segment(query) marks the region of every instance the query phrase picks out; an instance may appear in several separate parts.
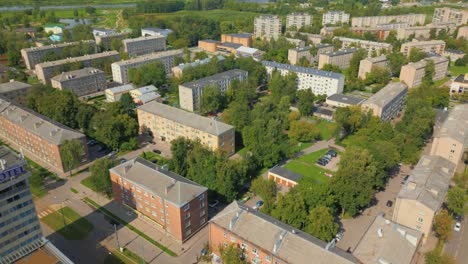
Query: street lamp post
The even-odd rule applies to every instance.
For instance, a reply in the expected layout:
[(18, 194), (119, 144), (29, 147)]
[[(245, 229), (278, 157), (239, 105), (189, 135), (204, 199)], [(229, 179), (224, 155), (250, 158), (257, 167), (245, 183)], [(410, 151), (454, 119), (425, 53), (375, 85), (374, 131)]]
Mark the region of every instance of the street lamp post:
[(117, 227), (115, 223), (114, 225), (114, 231), (116, 238), (117, 246), (120, 252), (123, 252), (123, 248), (120, 247), (120, 244), (117, 231)]

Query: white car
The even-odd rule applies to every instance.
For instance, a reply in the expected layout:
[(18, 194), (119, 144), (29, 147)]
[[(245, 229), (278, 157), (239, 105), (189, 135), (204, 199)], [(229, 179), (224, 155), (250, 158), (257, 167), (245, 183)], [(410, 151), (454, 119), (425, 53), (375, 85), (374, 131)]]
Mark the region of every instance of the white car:
[(454, 230), (458, 232), (460, 232), (461, 228), (461, 223), (460, 222), (456, 222), (455, 227), (454, 225)]

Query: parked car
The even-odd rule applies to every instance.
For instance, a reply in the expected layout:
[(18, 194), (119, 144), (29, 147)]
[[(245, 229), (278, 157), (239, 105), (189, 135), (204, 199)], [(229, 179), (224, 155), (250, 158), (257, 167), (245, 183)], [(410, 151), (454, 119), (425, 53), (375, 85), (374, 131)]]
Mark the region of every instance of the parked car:
[(330, 154), (332, 157), (336, 157), (337, 156), (337, 152), (335, 150), (329, 149), (331, 150), (328, 150), (327, 154)]
[(389, 200), (388, 200), (386, 204), (387, 207), (392, 207), (393, 203), (393, 201)]
[(246, 201), (250, 200), (250, 196), (246, 195), (245, 196), (241, 198), (240, 202), (243, 203), (248, 202)]
[(208, 204), (210, 208), (214, 208), (220, 203), (218, 202), (220, 201), (217, 200), (213, 201), (214, 202)]
[(98, 143), (94, 140), (91, 140), (87, 142), (87, 145), (92, 146), (96, 145)]
[(258, 200), (260, 201), (257, 201), (255, 207), (254, 205), (254, 209), (258, 209), (263, 206), (264, 202), (262, 200)]
[(345, 231), (341, 230), (336, 234), (335, 239), (336, 237), (336, 241), (339, 241), (343, 238), (344, 232)]
[(153, 152), (157, 154), (161, 154), (161, 151), (157, 149), (154, 149)]
[(461, 230), (461, 223), (460, 222), (456, 222), (455, 226), (454, 227), (454, 231), (460, 232)]
[(107, 156), (109, 157), (113, 157), (117, 155), (118, 151), (119, 150), (114, 150), (110, 152)]
[(126, 162), (127, 160), (124, 158), (123, 158), (119, 160), (119, 163), (122, 164)]
[(333, 157), (329, 154), (324, 155), (324, 158), (327, 158), (331, 160), (332, 158)]
[(201, 256), (203, 256), (207, 255), (208, 251), (206, 248), (203, 248), (201, 251)]
[(319, 160), (318, 162), (317, 160), (317, 164), (322, 165), (320, 166), (324, 166), (327, 164), (323, 161)]

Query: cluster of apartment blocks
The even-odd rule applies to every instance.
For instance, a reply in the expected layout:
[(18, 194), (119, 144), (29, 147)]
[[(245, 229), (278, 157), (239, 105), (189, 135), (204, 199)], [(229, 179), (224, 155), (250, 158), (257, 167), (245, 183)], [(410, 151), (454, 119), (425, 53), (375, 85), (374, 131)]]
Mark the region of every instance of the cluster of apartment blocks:
[(52, 78), (51, 83), (52, 87), (61, 90), (69, 90), (73, 92), (76, 96), (80, 97), (106, 90), (107, 85), (106, 84), (106, 77), (104, 71), (94, 68), (85, 68), (80, 70), (65, 72)]
[(248, 74), (249, 72), (237, 69), (233, 69), (225, 72), (220, 73), (187, 83), (181, 84), (179, 86), (179, 100), (181, 108), (192, 112), (200, 109), (201, 105), (201, 100), (205, 87), (210, 86), (214, 86), (222, 92), (220, 93), (225, 93), (228, 89), (232, 81), (235, 80), (243, 81), (247, 80)]
[(354, 17), (353, 17), (351, 21), (351, 27), (371, 27), (379, 25), (383, 25), (395, 23), (405, 23), (411, 25), (424, 25), (426, 17), (426, 14), (406, 14), (402, 15), (378, 16)]
[(25, 48), (21, 49), (21, 54), (24, 61), (26, 65), (27, 69), (34, 69), (36, 65), (44, 61), (45, 56), (50, 53), (54, 53), (55, 54), (60, 55), (62, 51), (65, 47), (70, 47), (78, 45), (83, 42), (88, 44), (94, 46), (95, 52), (97, 51), (96, 41), (91, 40), (85, 40), (87, 41), (78, 42), (62, 43), (44, 46), (38, 47)]
[(418, 41), (413, 39), (413, 41), (405, 43), (404, 42), (401, 46), (400, 52), (404, 54), (405, 56), (409, 56), (411, 49), (415, 48), (423, 51), (427, 53), (438, 54), (436, 55), (442, 56), (444, 52), (446, 43), (444, 41), (440, 40)]
[[(331, 44), (318, 44), (313, 47), (312, 46), (308, 46), (301, 48), (297, 48), (289, 49), (288, 52), (288, 60), (290, 64), (295, 65), (303, 58), (305, 57), (311, 64), (318, 62), (319, 58), (320, 55), (325, 53), (332, 52), (333, 52), (334, 48), (335, 47)], [(317, 52), (315, 56), (311, 54), (311, 48), (315, 48)]]
[(337, 37), (333, 38), (339, 40), (342, 44), (342, 48), (349, 48), (353, 46), (358, 46), (356, 47), (362, 48), (368, 51), (368, 57), (372, 57), (373, 53), (375, 53), (378, 55), (384, 54), (392, 52), (393, 48), (391, 44), (371, 41), (341, 37)]
[(366, 74), (371, 72), (374, 67), (387, 68), (388, 62), (387, 58), (384, 54), (380, 56), (371, 58), (366, 58), (360, 61), (359, 68), (358, 77), (361, 79), (366, 79)]
[(448, 58), (435, 56), (433, 57), (426, 58), (418, 62), (412, 63), (402, 66), (399, 77), (401, 81), (408, 85), (409, 88), (418, 87), (422, 82), (423, 78), (425, 75), (425, 71), (427, 63), (430, 59), (434, 64), (434, 74), (431, 80), (439, 80), (445, 77), (448, 69), (449, 62)]

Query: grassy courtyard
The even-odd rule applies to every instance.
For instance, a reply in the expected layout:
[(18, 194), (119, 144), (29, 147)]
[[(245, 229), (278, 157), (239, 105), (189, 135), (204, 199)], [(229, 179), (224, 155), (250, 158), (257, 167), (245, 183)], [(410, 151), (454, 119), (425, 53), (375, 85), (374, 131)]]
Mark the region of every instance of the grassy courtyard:
[(297, 159), (288, 163), (283, 167), (289, 170), (303, 175), (308, 178), (313, 180), (318, 183), (322, 183), (327, 181), (331, 178), (325, 176), (325, 172), (332, 173), (331, 171), (324, 169), (320, 167), (315, 164), (318, 159), (328, 151), (328, 149), (323, 149), (318, 151), (302, 156)]
[(72, 209), (68, 207), (64, 207), (50, 214), (41, 219), (45, 224), (56, 231), (64, 237), (69, 240), (81, 240), (86, 238), (91, 230), (95, 227), (88, 221)]
[(148, 263), (145, 261), (139, 256), (133, 252), (127, 249), (125, 249), (121, 252), (117, 250), (113, 250), (112, 253), (107, 256), (104, 261), (104, 264), (129, 264), (144, 263)]
[(458, 75), (468, 73), (468, 66), (453, 66), (455, 65), (451, 66), (450, 65), (449, 69), (448, 69), (453, 77), (457, 77)]

